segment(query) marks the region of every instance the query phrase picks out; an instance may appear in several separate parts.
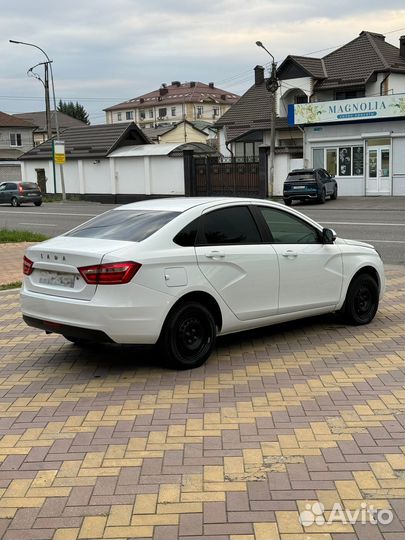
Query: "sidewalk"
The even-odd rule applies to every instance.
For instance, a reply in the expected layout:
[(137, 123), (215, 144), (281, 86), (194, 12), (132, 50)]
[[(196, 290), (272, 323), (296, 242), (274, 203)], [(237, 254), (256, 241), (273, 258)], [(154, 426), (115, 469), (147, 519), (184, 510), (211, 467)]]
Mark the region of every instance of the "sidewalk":
[(22, 266), (23, 256), (26, 249), (34, 243), (23, 242), (21, 243), (12, 243), (0, 244), (0, 259), (1, 263), (0, 268), (0, 285), (16, 282), (22, 280)]

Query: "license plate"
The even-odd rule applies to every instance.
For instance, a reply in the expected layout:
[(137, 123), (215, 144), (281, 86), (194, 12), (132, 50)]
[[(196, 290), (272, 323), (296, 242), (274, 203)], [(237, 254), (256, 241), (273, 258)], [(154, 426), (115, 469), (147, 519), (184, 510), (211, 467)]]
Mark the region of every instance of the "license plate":
[(304, 189), (307, 187), (305, 186), (293, 186), (293, 189)]
[(74, 274), (58, 272), (46, 271), (41, 271), (39, 277), (39, 283), (43, 285), (47, 285), (63, 287), (68, 288), (74, 288), (75, 276)]

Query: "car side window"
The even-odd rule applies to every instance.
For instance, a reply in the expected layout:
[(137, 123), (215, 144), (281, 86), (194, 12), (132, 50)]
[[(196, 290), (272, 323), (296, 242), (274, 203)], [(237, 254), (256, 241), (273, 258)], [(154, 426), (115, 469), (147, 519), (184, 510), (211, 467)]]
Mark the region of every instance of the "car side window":
[(239, 244), (257, 244), (262, 242), (259, 231), (250, 211), (246, 206), (235, 206), (212, 211), (202, 216), (202, 221), (197, 240), (197, 245), (216, 245)]
[(183, 247), (187, 247), (194, 246), (201, 218), (197, 218), (187, 225), (173, 238), (173, 242)]
[(17, 185), (13, 183), (7, 183), (6, 185), (6, 189), (9, 190), (17, 190)]
[(1, 186), (0, 184), (0, 191), (5, 191), (6, 189), (6, 184), (2, 184)]
[(309, 224), (285, 211), (267, 207), (259, 207), (265, 221), (270, 230), (273, 239), (273, 243), (282, 244), (311, 244), (322, 243), (318, 231)]

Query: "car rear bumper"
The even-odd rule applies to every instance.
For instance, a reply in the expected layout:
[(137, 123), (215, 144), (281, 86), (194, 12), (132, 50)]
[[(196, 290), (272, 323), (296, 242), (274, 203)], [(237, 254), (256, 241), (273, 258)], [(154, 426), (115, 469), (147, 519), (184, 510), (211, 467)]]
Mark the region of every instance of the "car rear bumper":
[(38, 202), (42, 202), (42, 196), (40, 195), (36, 195), (34, 196), (18, 196), (17, 198), (20, 203), (27, 203), (31, 202), (33, 203)]
[(293, 191), (289, 191), (287, 192), (283, 192), (283, 199), (286, 200), (316, 200), (318, 197), (318, 192), (312, 192), (314, 191), (309, 192), (307, 191), (299, 192)]
[[(50, 332), (86, 338), (85, 335), (93, 335), (92, 339), (130, 344), (155, 344), (159, 337), (163, 323), (173, 301), (173, 297), (159, 292), (139, 286), (133, 287), (130, 292), (118, 291), (116, 287), (112, 286), (105, 287), (89, 301), (42, 294), (30, 291), (23, 286), (21, 293), (22, 314), (28, 325)], [(102, 339), (104, 334), (108, 339)]]

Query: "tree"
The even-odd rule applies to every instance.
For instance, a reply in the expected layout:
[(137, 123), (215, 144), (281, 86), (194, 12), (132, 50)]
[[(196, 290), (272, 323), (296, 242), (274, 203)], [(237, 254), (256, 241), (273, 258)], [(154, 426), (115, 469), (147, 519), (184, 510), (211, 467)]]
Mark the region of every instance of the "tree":
[(75, 104), (73, 101), (65, 102), (59, 99), (59, 103), (57, 109), (58, 111), (66, 114), (72, 117), (82, 121), (89, 125), (90, 123), (89, 117), (87, 112), (83, 106), (77, 102)]

